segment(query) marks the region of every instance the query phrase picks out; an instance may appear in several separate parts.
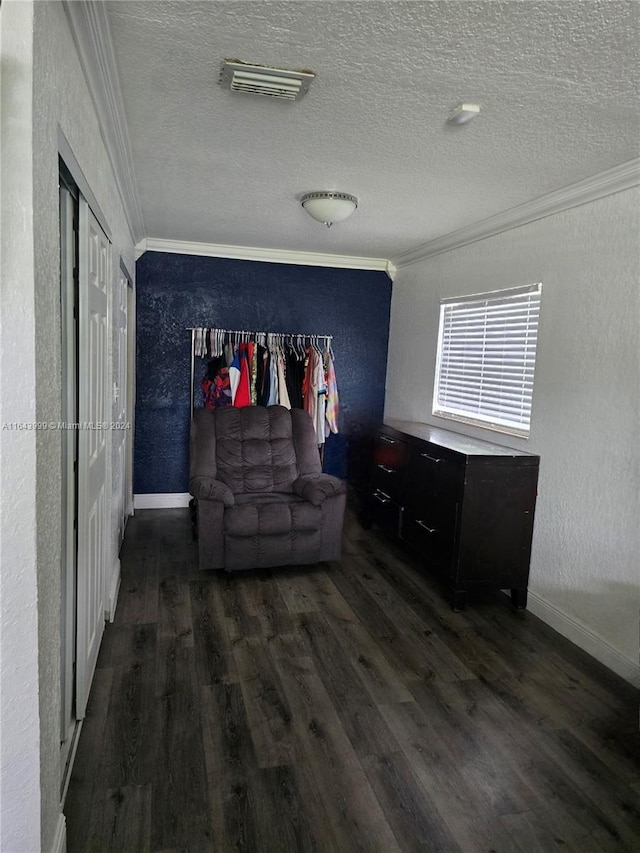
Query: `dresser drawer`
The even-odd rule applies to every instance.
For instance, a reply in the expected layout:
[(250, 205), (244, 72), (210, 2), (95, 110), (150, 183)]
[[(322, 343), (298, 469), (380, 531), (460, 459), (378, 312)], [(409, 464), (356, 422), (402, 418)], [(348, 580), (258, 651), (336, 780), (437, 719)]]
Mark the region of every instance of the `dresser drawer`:
[(374, 466), (389, 469), (396, 471), (406, 468), (409, 455), (409, 450), (408, 443), (404, 440), (380, 432), (376, 436), (374, 442), (373, 460)]
[(380, 527), (392, 533), (396, 536), (400, 534), (403, 509), (400, 505), (393, 500), (389, 494), (379, 489), (374, 489), (369, 496), (369, 512), (371, 521), (375, 523)]
[(378, 463), (373, 466), (371, 477), (371, 485), (373, 490), (379, 490), (389, 496), (399, 504), (403, 503), (405, 492), (405, 469), (401, 468), (399, 469), (393, 468), (382, 463)]
[(436, 447), (429, 445), (424, 445), (420, 448), (414, 447), (411, 452), (410, 463), (411, 472), (410, 485), (412, 501), (420, 500), (421, 496), (436, 493), (456, 500), (461, 493), (464, 485), (464, 464), (445, 455)]
[(450, 567), (453, 558), (456, 528), (457, 503), (437, 495), (425, 495), (422, 501), (409, 505), (404, 513), (401, 531), (401, 536), (429, 561), (444, 568)]

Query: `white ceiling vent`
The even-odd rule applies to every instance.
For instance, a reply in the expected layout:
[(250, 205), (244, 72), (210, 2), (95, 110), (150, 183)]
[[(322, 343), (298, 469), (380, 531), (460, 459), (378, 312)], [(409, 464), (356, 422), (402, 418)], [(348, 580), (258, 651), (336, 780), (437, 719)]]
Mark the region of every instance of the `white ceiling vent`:
[(228, 61), (224, 62), (220, 78), (220, 84), (229, 86), (232, 91), (243, 92), (249, 94), (263, 95), (288, 100), (298, 100), (303, 97), (315, 75), (313, 72), (285, 70), (258, 65), (253, 65), (238, 61)]

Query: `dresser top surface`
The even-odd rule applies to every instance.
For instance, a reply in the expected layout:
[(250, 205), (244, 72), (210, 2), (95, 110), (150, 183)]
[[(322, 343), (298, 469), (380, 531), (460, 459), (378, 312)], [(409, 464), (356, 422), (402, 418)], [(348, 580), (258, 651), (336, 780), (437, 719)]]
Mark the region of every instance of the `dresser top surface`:
[(528, 457), (533, 460), (539, 459), (537, 455), (481, 440), (423, 423), (398, 420), (391, 418), (384, 418), (384, 425), (397, 431), (422, 440), (428, 441), (455, 452), (469, 456), (475, 456)]

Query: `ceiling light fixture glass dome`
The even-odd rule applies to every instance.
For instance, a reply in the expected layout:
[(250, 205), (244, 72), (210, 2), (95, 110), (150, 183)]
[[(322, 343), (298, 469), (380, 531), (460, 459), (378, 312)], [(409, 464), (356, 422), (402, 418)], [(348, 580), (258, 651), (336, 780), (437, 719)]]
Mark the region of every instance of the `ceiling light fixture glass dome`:
[(358, 199), (354, 196), (342, 192), (326, 191), (313, 191), (305, 194), (301, 200), (301, 205), (311, 217), (329, 227), (335, 222), (343, 221), (353, 213), (358, 206)]

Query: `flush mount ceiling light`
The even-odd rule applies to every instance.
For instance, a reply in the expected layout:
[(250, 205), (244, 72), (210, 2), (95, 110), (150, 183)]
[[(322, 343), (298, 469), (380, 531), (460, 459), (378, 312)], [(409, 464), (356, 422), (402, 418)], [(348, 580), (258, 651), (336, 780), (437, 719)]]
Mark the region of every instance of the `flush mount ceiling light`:
[(305, 194), (301, 200), (301, 205), (311, 217), (329, 227), (335, 222), (343, 221), (353, 213), (358, 205), (358, 199), (354, 196), (342, 192), (326, 191), (316, 191)]
[(458, 105), (448, 119), (448, 123), (454, 125), (459, 125), (467, 123), (475, 118), (480, 112), (480, 105), (469, 103), (463, 103)]
[(232, 91), (267, 96), (280, 99), (293, 100), (298, 100), (305, 95), (315, 74), (309, 71), (293, 71), (251, 64), (235, 60), (225, 60), (221, 72), (219, 81), (221, 85), (228, 86)]

